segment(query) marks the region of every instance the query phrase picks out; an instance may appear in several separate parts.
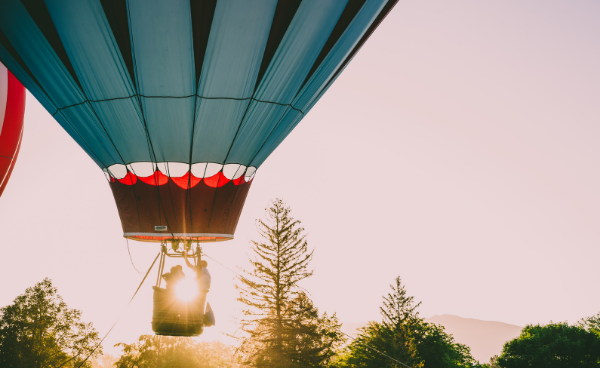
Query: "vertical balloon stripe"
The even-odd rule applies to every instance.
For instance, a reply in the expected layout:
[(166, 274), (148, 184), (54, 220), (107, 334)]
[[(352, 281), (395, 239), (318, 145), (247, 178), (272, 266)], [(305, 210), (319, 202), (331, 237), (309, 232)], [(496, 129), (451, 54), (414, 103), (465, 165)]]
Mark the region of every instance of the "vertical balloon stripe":
[[(332, 82), (336, 80), (339, 75), (345, 68), (362, 46), (368, 39), (378, 26), (382, 22), (392, 9), (398, 2), (398, 0), (388, 0), (387, 2), (368, 29), (363, 35), (357, 44), (351, 52), (346, 58), (340, 67), (331, 78), (326, 88), (326, 89), (330, 86)], [(312, 104), (316, 103), (316, 99)]]
[(148, 133), (155, 157), (152, 161), (156, 160), (158, 162), (167, 161), (188, 162), (190, 154), (190, 135), (192, 131), (192, 123), (194, 107), (194, 96), (180, 98), (150, 98), (142, 97), (141, 99), (148, 128)]
[[(92, 100), (115, 99), (117, 100), (90, 103), (98, 120), (98, 126), (106, 131), (115, 149), (124, 162), (142, 161), (150, 158), (146, 144), (146, 135), (137, 101), (132, 97), (136, 92), (123, 58), (100, 3), (93, 0), (48, 0), (47, 5), (67, 53), (78, 76), (85, 95)], [(80, 21), (71, 24), (68, 20), (77, 17)], [(101, 148), (93, 147), (96, 152)]]
[(53, 21), (49, 13), (44, 0), (20, 0), (23, 5), (37, 26), (60, 60), (75, 82), (79, 85), (78, 78), (66, 53), (61, 40), (58, 34)]
[(59, 107), (67, 106), (83, 102), (85, 98), (81, 92), (78, 85), (37, 26), (31, 18), (19, 0), (2, 0), (0, 4), (0, 27), (10, 42), (34, 75), (42, 87)]
[[(196, 123), (193, 141), (194, 145), (192, 155), (192, 162), (216, 162), (223, 163), (228, 153), (241, 121), (251, 100), (211, 99), (204, 99), (198, 98), (196, 117)], [(220, 122), (216, 125), (214, 122)]]
[(131, 82), (135, 80), (135, 76), (132, 53), (128, 18), (127, 5), (126, 0), (99, 0), (104, 11), (105, 16), (110, 26), (114, 38), (119, 48), (121, 56), (127, 68)]
[[(255, 94), (256, 99), (260, 101), (271, 101), (286, 104), (290, 103), (330, 34), (346, 5), (346, 1), (315, 1), (309, 0), (301, 3), (262, 81)], [(273, 104), (267, 106), (253, 101), (232, 145), (230, 152), (227, 158), (227, 163), (239, 163), (247, 165), (255, 156), (282, 117), (287, 108)]]
[[(120, 156), (105, 131), (95, 112), (89, 103), (85, 103), (64, 109), (59, 112), (77, 132), (78, 134), (87, 145), (93, 154), (103, 163), (122, 162)], [(82, 120), (86, 124), (81, 124)]]
[(140, 98), (150, 141), (155, 160), (185, 162), (189, 160), (191, 139), (182, 139), (190, 136), (193, 126), (195, 83), (195, 71), (193, 55), (192, 28), (189, 0), (172, 0), (167, 2), (156, 0), (130, 0), (129, 4), (130, 24), (138, 91), (144, 97)]
[(243, 123), (237, 134), (226, 161), (226, 163), (235, 163), (248, 165), (252, 159), (272, 130), (278, 123), (289, 107), (271, 103), (252, 101), (249, 108)]
[[(40, 96), (40, 90), (44, 91), (51, 100), (52, 105), (62, 107), (84, 102), (84, 97), (79, 87), (69, 72), (23, 6), (18, 0), (0, 1), (0, 25), (7, 40), (36, 79), (39, 89), (32, 88), (32, 92)], [(86, 151), (98, 165), (102, 166), (109, 163), (98, 158), (91, 148), (95, 144), (84, 141), (80, 135), (63, 116), (57, 119), (63, 127)], [(41, 100), (47, 109), (50, 104)], [(56, 114), (56, 109), (49, 109), (51, 113)]]
[[(197, 108), (192, 157), (211, 162), (224, 162), (230, 147), (241, 123), (253, 92), (260, 63), (262, 59), (275, 9), (276, 0), (262, 0), (260, 6), (253, 2), (240, 1), (226, 2), (219, 2), (216, 8), (204, 63), (199, 88), (199, 95), (204, 98), (198, 101)], [(228, 99), (210, 99), (210, 98), (226, 97)], [(213, 123), (219, 121), (218, 127)]]
[(199, 96), (210, 97), (246, 98), (251, 97), (269, 33), (277, 0), (263, 0), (257, 1), (237, 0), (239, 1), (218, 2), (212, 23), (211, 34), (204, 59), (198, 92)]
[(332, 32), (327, 41), (324, 45), (320, 53), (303, 83), (301, 89), (311, 77), (317, 68), (328, 54), (341, 36), (346, 30), (348, 26), (355, 18), (357, 14), (365, 4), (366, 0), (349, 0), (342, 14), (338, 20)]
[(291, 132), (302, 119), (304, 115), (296, 110), (289, 109), (271, 133), (257, 152), (251, 162), (251, 166), (258, 167), (263, 163), (273, 150), (275, 150), (281, 143)]
[[(104, 14), (103, 8), (97, 0), (46, 0), (48, 9), (56, 25), (56, 29), (72, 64), (85, 94), (90, 100), (97, 100), (130, 97), (135, 93), (135, 89), (109, 24)], [(69, 22), (68, 19), (78, 19), (78, 22)]]
[(52, 114), (56, 111), (57, 107), (56, 106), (47, 95), (31, 72), (14, 49), (0, 28), (0, 59), (5, 65), (19, 80), (38, 100), (46, 110)]
[(287, 0), (285, 1), (278, 1), (276, 9), (270, 30), (269, 35), (264, 54), (259, 71), (258, 77), (257, 86), (261, 84), (262, 79), (276, 52), (279, 47), (281, 41), (286, 33), (289, 26), (292, 21), (297, 10), (303, 0)]
[[(99, 167), (103, 168), (115, 163), (110, 161), (104, 161), (97, 156), (92, 147), (82, 136), (80, 129), (76, 129), (70, 121), (66, 117), (62, 110), (60, 110), (53, 115), (54, 118), (61, 126), (71, 137), (92, 159)], [(103, 158), (106, 160), (106, 157)]]
[(130, 27), (139, 92), (145, 96), (153, 96), (162, 97), (169, 96), (176, 97), (189, 96), (195, 93), (195, 77), (190, 7), (189, 0), (129, 0)]
[(332, 31), (346, 5), (347, 0), (303, 0), (294, 17), (257, 90), (255, 96), (258, 100), (278, 102), (284, 104), (289, 104), (293, 99)]
[(360, 10), (333, 47), (317, 68), (312, 76), (307, 82), (304, 87), (298, 94), (293, 102), (293, 106), (307, 113), (306, 109), (310, 102), (320, 94), (320, 90), (326, 86), (329, 80), (335, 73), (350, 54), (354, 50), (362, 36), (366, 33), (368, 29), (385, 4), (387, 0), (369, 0)]
[(107, 131), (124, 163), (147, 161), (151, 161), (151, 156), (148, 149), (146, 132), (144, 128), (142, 115), (136, 97), (129, 97), (131, 98), (96, 102), (91, 103), (98, 117)]
[(196, 80), (196, 85), (198, 84), (203, 66), (205, 56), (212, 25), (214, 14), (216, 7), (217, 0), (190, 0), (190, 4), (192, 19), (194, 53)]

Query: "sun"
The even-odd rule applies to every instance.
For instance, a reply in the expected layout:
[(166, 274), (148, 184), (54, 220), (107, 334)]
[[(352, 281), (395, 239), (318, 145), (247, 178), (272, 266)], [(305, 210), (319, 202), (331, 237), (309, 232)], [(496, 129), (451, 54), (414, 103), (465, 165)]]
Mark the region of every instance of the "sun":
[(182, 279), (177, 285), (175, 289), (176, 294), (177, 298), (183, 301), (189, 301), (195, 298), (198, 294), (198, 287), (197, 283), (193, 280), (189, 279)]

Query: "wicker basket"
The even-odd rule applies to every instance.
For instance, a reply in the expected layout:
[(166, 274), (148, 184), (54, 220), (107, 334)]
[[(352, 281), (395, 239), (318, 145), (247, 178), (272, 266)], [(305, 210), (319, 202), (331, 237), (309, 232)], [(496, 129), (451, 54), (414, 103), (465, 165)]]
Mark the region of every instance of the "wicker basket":
[(203, 332), (204, 320), (204, 306), (205, 296), (202, 295), (190, 301), (182, 301), (176, 298), (175, 293), (157, 287), (153, 287), (154, 291), (153, 302), (153, 310), (152, 329), (157, 335), (180, 336), (198, 336)]

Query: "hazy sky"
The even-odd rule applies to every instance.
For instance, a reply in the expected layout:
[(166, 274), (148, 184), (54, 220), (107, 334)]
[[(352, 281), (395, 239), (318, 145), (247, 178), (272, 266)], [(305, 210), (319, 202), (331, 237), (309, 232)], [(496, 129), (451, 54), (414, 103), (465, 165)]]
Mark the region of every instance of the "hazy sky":
[[(600, 1), (517, 0), (487, 1), (473, 0), (401, 0), (334, 85), (296, 129), (258, 171), (233, 241), (204, 246), (206, 253), (232, 269), (245, 264), (250, 240), (257, 236), (254, 220), (263, 216), (263, 210), (276, 196), (286, 200), (306, 228), (310, 246), (315, 247), (314, 277), (303, 283), (320, 309), (338, 315), (345, 323), (379, 319), (380, 299), (396, 276), (401, 276), (411, 295), (422, 301), (421, 315), (449, 314), (516, 324), (575, 320), (600, 312), (600, 245), (600, 31)], [(142, 278), (131, 266), (115, 203), (102, 172), (28, 93), (24, 141), (11, 181), (0, 199), (0, 227), (2, 234), (0, 305), (5, 305), (45, 276), (51, 278), (70, 307), (83, 310), (83, 317), (104, 334), (120, 314), (124, 316), (104, 344), (108, 348), (118, 341), (131, 342), (141, 334), (151, 332), (151, 286), (156, 278), (155, 272), (127, 311), (122, 310)], [(208, 260), (214, 283), (208, 298), (216, 312), (217, 324), (197, 340), (220, 338), (220, 332), (234, 333), (232, 319), (238, 313), (232, 272)], [(145, 271), (158, 252), (158, 245), (129, 241), (133, 260), (140, 271)]]

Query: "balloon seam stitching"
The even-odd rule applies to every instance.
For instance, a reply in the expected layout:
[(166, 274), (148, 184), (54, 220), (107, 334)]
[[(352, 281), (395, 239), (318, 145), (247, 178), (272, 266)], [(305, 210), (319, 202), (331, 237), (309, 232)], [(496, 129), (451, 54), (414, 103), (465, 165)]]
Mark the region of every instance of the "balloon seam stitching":
[(303, 115), (305, 115), (305, 112), (297, 108), (290, 103), (288, 104), (280, 103), (272, 101), (260, 100), (253, 97), (242, 98), (226, 97), (208, 97), (196, 95), (176, 96), (150, 96), (139, 94), (135, 94), (128, 96), (94, 100), (86, 98), (84, 101), (74, 104), (62, 107), (57, 107), (57, 111), (52, 114), (52, 116), (56, 115), (59, 111), (84, 104), (88, 102), (94, 102), (94, 103), (111, 101), (116, 100), (128, 99), (137, 97), (148, 98), (172, 98), (176, 99), (196, 97), (201, 99), (216, 100), (227, 100), (244, 101), (249, 100), (258, 102), (265, 103), (273, 104), (285, 107), (289, 107), (299, 112)]

